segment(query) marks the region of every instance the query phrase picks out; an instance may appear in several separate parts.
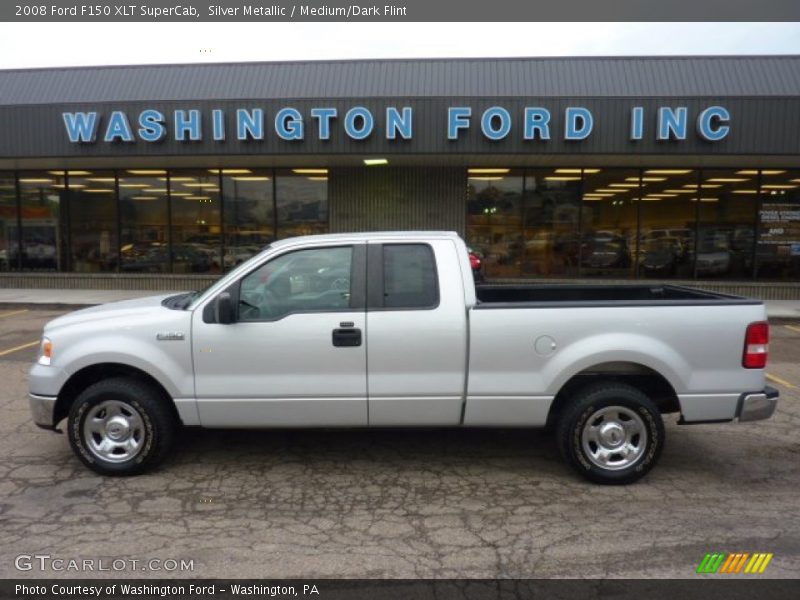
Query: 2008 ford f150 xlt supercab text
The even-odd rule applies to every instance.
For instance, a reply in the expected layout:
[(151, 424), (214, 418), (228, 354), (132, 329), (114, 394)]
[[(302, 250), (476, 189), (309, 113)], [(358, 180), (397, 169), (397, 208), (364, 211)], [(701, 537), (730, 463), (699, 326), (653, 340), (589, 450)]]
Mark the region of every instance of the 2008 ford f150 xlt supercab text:
[(66, 418), (69, 440), (77, 456), (89, 467), (105, 475), (141, 472), (165, 458), (177, 425), (227, 428), (336, 427), (553, 427), (563, 458), (588, 479), (602, 483), (630, 483), (643, 475), (656, 463), (664, 443), (663, 413), (680, 413), (680, 423), (747, 421), (770, 418), (777, 404), (778, 391), (764, 385), (769, 333), (763, 302), (668, 285), (548, 285), (475, 287), (467, 247), (455, 233), (409, 232), (313, 236), (279, 240), (204, 291), (121, 302), (76, 311), (47, 323), (38, 359), (30, 374), (30, 403), (36, 424), (53, 429)]

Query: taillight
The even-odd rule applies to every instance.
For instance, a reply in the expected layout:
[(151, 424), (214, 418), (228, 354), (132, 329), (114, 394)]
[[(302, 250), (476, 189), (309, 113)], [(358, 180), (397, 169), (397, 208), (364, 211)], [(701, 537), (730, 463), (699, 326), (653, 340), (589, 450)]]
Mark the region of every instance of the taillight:
[(746, 331), (745, 345), (742, 364), (746, 368), (765, 368), (768, 356), (769, 326), (767, 322), (757, 322), (749, 324)]

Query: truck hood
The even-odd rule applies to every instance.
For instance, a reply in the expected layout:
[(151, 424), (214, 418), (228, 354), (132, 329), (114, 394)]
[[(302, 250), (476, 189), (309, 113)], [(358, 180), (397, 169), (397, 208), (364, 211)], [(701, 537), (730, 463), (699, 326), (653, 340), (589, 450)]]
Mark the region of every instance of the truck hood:
[(47, 323), (44, 329), (45, 334), (56, 329), (88, 322), (95, 322), (110, 319), (129, 319), (160, 310), (171, 310), (162, 306), (161, 302), (166, 298), (176, 295), (178, 293), (171, 293), (110, 303), (78, 310), (57, 318)]

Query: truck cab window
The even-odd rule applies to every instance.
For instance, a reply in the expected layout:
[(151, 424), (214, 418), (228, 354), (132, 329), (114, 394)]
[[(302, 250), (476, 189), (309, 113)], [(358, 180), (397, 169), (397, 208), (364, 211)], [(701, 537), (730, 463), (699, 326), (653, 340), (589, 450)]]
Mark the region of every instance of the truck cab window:
[(437, 276), (434, 256), (431, 247), (425, 244), (388, 244), (383, 247), (384, 298), (384, 308), (433, 308), (438, 305), (439, 299)]
[(352, 247), (317, 248), (291, 252), (275, 258), (242, 279), (239, 296), (239, 321), (253, 321), (276, 320), (292, 313), (348, 310), (350, 306), (351, 290)]

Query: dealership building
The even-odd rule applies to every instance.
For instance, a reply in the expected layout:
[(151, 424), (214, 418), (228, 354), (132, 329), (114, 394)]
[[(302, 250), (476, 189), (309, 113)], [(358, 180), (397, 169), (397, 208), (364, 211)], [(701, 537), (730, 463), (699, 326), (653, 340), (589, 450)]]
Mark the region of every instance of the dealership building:
[(79, 287), (137, 289), (196, 289), (278, 238), (327, 232), (424, 229), (456, 231), (465, 237), (489, 281), (673, 281), (766, 298), (800, 298), (800, 56), (380, 60), (103, 67), (0, 71), (0, 287)]

